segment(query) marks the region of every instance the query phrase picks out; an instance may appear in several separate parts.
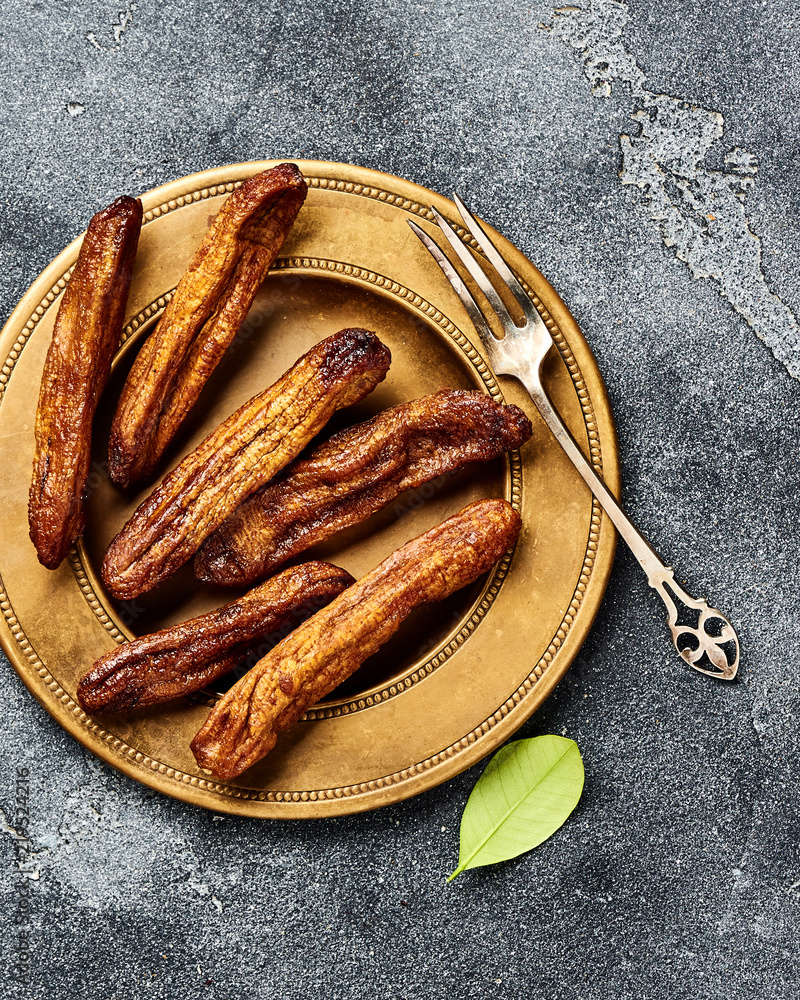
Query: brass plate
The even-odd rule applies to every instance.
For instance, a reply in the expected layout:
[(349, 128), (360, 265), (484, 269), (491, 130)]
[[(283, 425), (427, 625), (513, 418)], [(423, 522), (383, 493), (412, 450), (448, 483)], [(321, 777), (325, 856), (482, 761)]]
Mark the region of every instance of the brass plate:
[[(101, 407), (86, 536), (55, 573), (40, 567), (27, 533), (27, 494), (32, 465), (34, 417), (41, 371), (58, 305), (81, 241), (73, 241), (36, 280), (0, 334), (0, 423), (5, 463), (0, 558), (0, 637), (10, 660), (34, 696), (59, 723), (97, 756), (143, 784), (193, 804), (250, 816), (288, 818), (315, 817), (364, 811), (414, 795), (458, 774), (507, 739), (545, 699), (574, 659), (595, 617), (609, 576), (615, 543), (613, 530), (514, 380), (496, 381), (482, 357), (477, 336), (446, 281), (405, 223), (407, 218), (426, 219), (429, 203), (455, 220), (451, 202), (412, 183), (371, 170), (333, 163), (298, 161), (311, 189), (291, 236), (231, 352), (205, 391), (190, 425), (173, 446), (167, 469), (235, 408), (270, 383), (315, 342), (347, 325), (374, 329), (390, 348), (394, 359), (387, 380), (345, 420), (360, 419), (394, 403), (446, 387), (477, 388), (522, 406), (534, 420), (534, 436), (520, 453), (423, 488), (316, 551), (360, 577), (398, 546), (480, 496), (503, 495), (521, 510), (524, 527), (519, 543), (486, 580), (412, 618), (392, 643), (365, 665), (335, 697), (319, 705), (237, 782), (219, 783), (198, 770), (187, 745), (207, 715), (208, 694), (123, 718), (89, 719), (74, 701), (77, 680), (93, 661), (116, 643), (232, 599), (234, 592), (202, 588), (185, 570), (153, 596), (120, 606), (105, 593), (96, 576), (104, 547), (145, 494), (126, 498), (108, 486), (104, 464), (105, 431), (133, 348), (155, 322), (215, 212), (238, 182), (276, 161), (218, 168), (170, 183), (142, 196), (146, 215), (130, 296), (124, 345)], [(557, 344), (545, 374), (547, 387), (574, 434), (615, 491), (620, 487), (616, 441), (608, 400), (593, 357), (567, 308), (535, 267), (497, 234), (500, 249), (536, 297)]]

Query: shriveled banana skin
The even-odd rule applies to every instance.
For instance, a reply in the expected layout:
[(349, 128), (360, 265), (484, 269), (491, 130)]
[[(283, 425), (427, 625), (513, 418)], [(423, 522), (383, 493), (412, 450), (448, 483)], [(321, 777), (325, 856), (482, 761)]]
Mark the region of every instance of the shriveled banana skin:
[(519, 514), (504, 500), (482, 500), (471, 504), (441, 524), (398, 549), (383, 562), (292, 633), (262, 659), (221, 698), (190, 745), (199, 765), (221, 779), (234, 779), (266, 755), (275, 745), (278, 734), (297, 722), (309, 708), (346, 679), (395, 632), (403, 620), (417, 605), (445, 598), (487, 571), (517, 539), (521, 524)]
[(344, 590), (354, 580), (347, 572), (324, 562), (308, 562), (281, 572), (234, 602), (207, 614), (127, 643), (100, 658), (78, 684), (77, 698), (86, 712), (92, 714), (126, 711), (171, 700), (201, 689), (247, 659), (260, 640), (279, 634), (285, 635)]
[(530, 421), (517, 406), (500, 404), (478, 391), (444, 391), (390, 408), (366, 422), (344, 430), (316, 449), (309, 459), (292, 464), (276, 483), (271, 483), (250, 497), (209, 537), (194, 559), (194, 573), (199, 579), (223, 585), (247, 585), (268, 575), (284, 562), (340, 530), (359, 523), (403, 493), (448, 472), (454, 472), (473, 461), (487, 461), (522, 445), (532, 434)]
[(82, 242), (77, 261), (60, 304), (44, 368), (35, 423), (35, 452), (32, 481), (29, 493), (29, 530), (41, 564), (55, 570), (82, 531), (85, 522), (84, 495), (90, 464), (92, 425), (99, 398), (108, 380), (112, 358), (119, 344), (142, 221), (142, 202), (124, 195), (93, 217)]
[(285, 163), (249, 178), (226, 200), (187, 269), (154, 332), (145, 341), (126, 380), (113, 421), (109, 444), (109, 472), (114, 482), (125, 488), (149, 476), (244, 321), (256, 294), (285, 241), (306, 196), (307, 185), (295, 164)]
[(267, 482), (293, 459), (339, 408), (360, 401), (387, 375), (391, 354), (372, 332), (348, 328), (317, 344), (271, 387), (252, 398), (208, 436), (163, 481), (138, 508), (108, 548), (102, 569), (103, 580), (111, 593), (121, 599), (133, 598), (157, 585), (190, 559), (204, 541), (244, 499)]

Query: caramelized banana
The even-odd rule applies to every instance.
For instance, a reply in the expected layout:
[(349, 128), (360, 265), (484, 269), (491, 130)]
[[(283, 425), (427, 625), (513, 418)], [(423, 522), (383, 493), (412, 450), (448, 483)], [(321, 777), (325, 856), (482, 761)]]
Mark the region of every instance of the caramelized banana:
[(170, 628), (134, 640), (102, 656), (78, 684), (77, 698), (86, 713), (102, 713), (124, 711), (167, 701), (201, 689), (253, 655), (250, 650), (261, 641), (278, 642), (300, 623), (343, 591), (354, 579), (345, 571), (324, 562), (309, 562), (284, 571), (225, 607)]
[(109, 468), (112, 480), (124, 488), (149, 476), (244, 321), (256, 294), (280, 250), (306, 197), (307, 185), (295, 164), (285, 163), (249, 178), (226, 200), (179, 283), (155, 331), (148, 337), (136, 358), (122, 392), (112, 426), (109, 447)]
[(292, 460), (338, 409), (361, 400), (387, 375), (391, 354), (372, 332), (349, 328), (317, 344), (271, 387), (254, 397), (218, 427), (164, 479), (161, 485), (143, 502), (111, 544), (103, 563), (102, 576), (110, 592), (121, 599), (130, 599), (155, 586), (192, 557), (207, 536), (244, 500)]
[(316, 449), (308, 460), (296, 462), (277, 480), (251, 496), (209, 537), (194, 559), (194, 573), (199, 579), (225, 585), (249, 584), (267, 576), (285, 561), (340, 530), (359, 523), (403, 493), (444, 474), (454, 472), (470, 462), (491, 460), (506, 451), (520, 447), (532, 434), (530, 421), (517, 406), (500, 404), (478, 391), (444, 391), (387, 409), (369, 421), (344, 430)]
[(446, 597), (487, 571), (516, 540), (521, 526), (519, 514), (504, 500), (486, 500), (474, 502), (438, 526), (404, 545), (276, 646), (221, 698), (190, 745), (199, 765), (222, 779), (233, 779), (266, 755), (276, 743), (278, 734), (297, 722), (309, 707), (341, 683), (394, 634), (404, 618), (418, 605)]
[(85, 523), (84, 496), (90, 461), (92, 423), (98, 402), (109, 375), (112, 358), (119, 343), (142, 220), (142, 202), (123, 195), (92, 218), (82, 243), (78, 258), (59, 307), (44, 368), (35, 423), (35, 453), (32, 482), (29, 493), (29, 531), (41, 563), (52, 570), (60, 564), (72, 543), (79, 537)]

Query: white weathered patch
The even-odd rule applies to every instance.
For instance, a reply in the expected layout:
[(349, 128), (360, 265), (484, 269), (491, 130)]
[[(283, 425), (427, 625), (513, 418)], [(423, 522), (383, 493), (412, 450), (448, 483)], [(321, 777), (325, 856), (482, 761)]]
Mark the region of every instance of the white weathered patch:
[(723, 115), (676, 97), (647, 90), (646, 76), (622, 40), (622, 31), (629, 18), (628, 6), (619, 0), (588, 0), (587, 5), (556, 8), (552, 24), (541, 26), (582, 54), (584, 73), (595, 97), (610, 97), (614, 89), (630, 95), (636, 105), (631, 116), (637, 127), (619, 137), (622, 156), (621, 184), (639, 189), (643, 208), (658, 225), (664, 242), (689, 268), (694, 277), (710, 279), (794, 378), (800, 380), (800, 325), (790, 308), (769, 290), (761, 265), (761, 239), (752, 231), (746, 212), (746, 199), (758, 169), (755, 157), (745, 149), (732, 148), (724, 158), (724, 169), (713, 169), (705, 163), (710, 146), (724, 136)]

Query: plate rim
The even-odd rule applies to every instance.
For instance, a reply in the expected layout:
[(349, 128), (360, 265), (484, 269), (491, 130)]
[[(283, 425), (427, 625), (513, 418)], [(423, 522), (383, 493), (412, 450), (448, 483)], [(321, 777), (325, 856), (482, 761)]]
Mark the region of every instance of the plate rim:
[[(310, 800), (295, 791), (271, 802), (258, 790), (191, 776), (188, 784), (173, 779), (177, 771), (138, 752), (134, 758), (120, 754), (113, 744), (121, 742), (101, 729), (99, 734), (87, 727), (88, 715), (68, 709), (63, 700), (73, 701), (54, 679), (42, 689), (42, 675), (34, 660), (47, 672), (16, 619), (0, 578), (0, 642), (14, 669), (42, 707), (83, 746), (106, 763), (144, 785), (188, 803), (223, 812), (263, 818), (317, 818), (361, 812), (404, 800), (451, 779), (496, 749), (538, 709), (566, 673), (590, 631), (600, 607), (613, 565), (616, 533), (594, 498), (587, 551), (593, 547), (591, 578), (579, 605), (580, 612), (565, 632), (557, 648), (558, 667), (551, 663), (535, 681), (537, 696), (519, 712), (519, 703), (501, 714), (483, 739), (477, 739), (467, 748), (398, 781), (369, 781), (354, 794), (351, 786), (335, 789), (330, 797)], [(597, 362), (575, 320), (546, 278), (514, 245), (486, 225), (506, 256), (522, 260), (537, 276), (537, 295), (567, 343), (581, 373), (591, 372), (592, 386), (590, 397), (598, 438), (602, 438), (602, 469), (609, 488), (619, 496), (620, 480), (618, 443), (608, 395)], [(314, 186), (373, 197), (427, 218), (427, 205), (432, 204), (452, 218), (455, 206), (450, 200), (411, 181), (369, 168), (329, 161), (292, 159)], [(0, 408), (10, 376), (5, 370), (16, 349), (18, 357), (27, 338), (19, 345), (27, 328), (30, 335), (65, 286), (84, 233), (69, 243), (34, 280), (11, 313), (0, 334), (0, 357), (5, 359), (0, 381)], [(285, 160), (273, 159), (209, 168), (160, 185), (140, 195), (148, 223), (195, 200), (227, 194), (245, 178)], [(46, 689), (56, 697), (46, 698)]]

